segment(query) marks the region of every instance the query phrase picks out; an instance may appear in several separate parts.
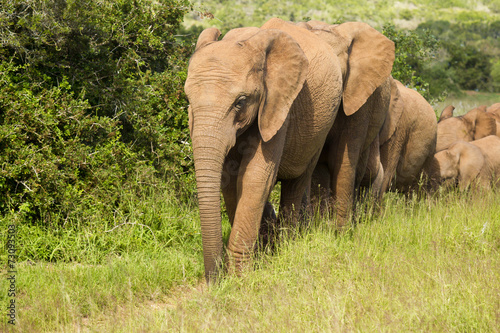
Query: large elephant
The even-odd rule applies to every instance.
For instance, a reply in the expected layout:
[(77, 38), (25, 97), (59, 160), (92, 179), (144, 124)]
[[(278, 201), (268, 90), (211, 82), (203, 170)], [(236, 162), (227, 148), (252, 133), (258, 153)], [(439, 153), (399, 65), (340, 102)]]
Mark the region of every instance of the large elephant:
[[(331, 202), (330, 206), (334, 209), (336, 217), (336, 223), (339, 228), (345, 226), (353, 210), (356, 191), (365, 173), (371, 146), (378, 146), (378, 136), (388, 114), (391, 95), (391, 79), (390, 74), (394, 57), (393, 43), (380, 33), (367, 25), (359, 23), (346, 23), (338, 25), (330, 25), (315, 20), (300, 24), (328, 43), (341, 60), (343, 81), (348, 83), (355, 80), (357, 84), (343, 91), (342, 109), (339, 113), (328, 136), (313, 177), (312, 190), (313, 198), (322, 197)], [(362, 55), (364, 60), (358, 64), (351, 62), (351, 57)], [(349, 101), (354, 96), (358, 96), (364, 90), (363, 99), (356, 100), (356, 105)], [(354, 49), (350, 46), (357, 43), (363, 43), (367, 48)], [(374, 62), (375, 57), (386, 57), (388, 61)], [(363, 88), (362, 84), (367, 81), (371, 82), (367, 88)], [(387, 132), (394, 131), (395, 127), (390, 127)]]
[[(326, 138), (337, 115), (342, 97), (344, 105), (350, 105), (354, 114), (370, 95), (370, 87), (377, 84), (368, 79), (359, 80), (356, 76), (377, 66), (391, 70), (394, 57), (394, 44), (386, 39), (370, 39), (357, 43), (353, 37), (349, 46), (351, 53), (340, 56), (334, 53), (329, 45), (310, 31), (278, 19), (272, 19), (259, 28), (243, 28), (231, 30), (219, 41), (220, 32), (214, 28), (206, 29), (200, 34), (195, 51), (190, 61), (185, 88), (189, 101), (189, 123), (193, 147), (198, 194), (206, 278), (210, 281), (216, 277), (224, 257), (221, 227), (220, 204), (220, 190), (221, 186), (232, 228), (227, 246), (227, 258), (230, 269), (241, 270), (248, 262), (255, 245), (265, 205), (276, 180), (281, 180), (280, 216), (296, 215), (310, 184), (310, 179)], [(353, 73), (352, 82), (346, 80), (341, 66), (345, 61), (342, 56), (348, 57), (354, 70), (358, 62), (363, 63)], [(380, 43), (385, 44), (384, 55), (368, 54), (366, 50), (374, 49)], [(362, 34), (363, 30), (355, 29), (349, 33)]]
[(446, 149), (457, 141), (461, 140), (469, 142), (475, 140), (491, 135), (495, 135), (497, 131), (495, 119), (492, 114), (486, 112), (486, 107), (478, 107), (471, 110), (464, 115), (463, 116), (453, 117), (453, 113), (454, 107), (448, 106), (442, 113), (438, 122), (438, 130), (436, 148), (436, 152)]
[(467, 142), (462, 140), (458, 141), (446, 149), (436, 153), (433, 159), (426, 168), (426, 172), (434, 182), (437, 185), (448, 180), (458, 183), (460, 189), (465, 189), (474, 183), (486, 188), (490, 188), (492, 184), (497, 187), (500, 183), (500, 137), (495, 135), (491, 135), (484, 138), (471, 142)]

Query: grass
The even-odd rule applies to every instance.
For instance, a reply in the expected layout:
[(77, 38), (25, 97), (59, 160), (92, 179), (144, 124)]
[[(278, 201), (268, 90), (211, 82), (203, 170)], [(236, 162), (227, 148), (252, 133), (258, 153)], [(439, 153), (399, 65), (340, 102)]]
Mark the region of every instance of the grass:
[[(180, 204), (172, 192), (164, 189), (159, 191), (152, 191), (142, 200), (131, 198), (123, 204), (128, 208), (122, 207), (111, 216), (93, 216), (91, 222), (79, 225), (77, 221), (70, 221), (64, 226), (53, 226), (47, 229), (37, 225), (16, 224), (19, 216), (15, 214), (4, 216), (0, 221), (1, 238), (5, 240), (9, 224), (17, 225), (16, 248), (18, 259), (16, 279), (18, 325), (14, 329), (33, 332), (57, 330), (69, 323), (73, 325), (82, 325), (91, 318), (98, 318), (104, 313), (111, 314), (127, 304), (154, 300), (169, 294), (171, 289), (178, 284), (197, 284), (203, 274), (201, 240), (197, 219), (197, 211), (192, 205)], [(0, 255), (2, 265), (0, 287), (0, 306), (5, 309), (12, 298), (2, 291), (8, 291), (7, 270), (7, 251), (3, 246)], [(5, 316), (0, 323), (0, 331), (9, 327)]]
[(179, 323), (173, 330), (190, 331), (353, 331), (496, 331), (500, 325), (500, 219), (500, 199), (498, 194), (483, 194), (480, 198), (453, 194), (440, 199), (408, 200), (396, 195), (386, 197), (384, 214), (368, 223), (364, 223), (344, 235), (336, 235), (322, 223), (282, 246), (278, 255), (264, 258), (260, 268), (239, 278), (226, 279), (220, 286), (204, 292), (197, 292), (188, 299), (181, 299), (174, 308), (157, 315), (172, 323)]
[[(17, 225), (16, 303), (17, 325), (9, 325), (5, 314), (0, 322), (0, 331), (27, 332), (57, 332), (274, 331), (500, 331), (500, 192), (464, 193), (442, 191), (432, 196), (406, 198), (396, 193), (386, 194), (381, 214), (371, 214), (370, 203), (360, 209), (360, 225), (342, 234), (335, 233), (327, 219), (316, 217), (308, 229), (282, 241), (274, 255), (262, 254), (256, 259), (255, 270), (246, 272), (240, 277), (228, 276), (217, 285), (206, 287), (203, 277), (203, 264), (197, 207), (179, 202), (170, 190), (154, 190), (140, 200), (131, 197), (113, 216), (93, 216), (90, 223), (79, 225), (77, 221), (69, 221), (65, 227), (55, 227), (48, 231), (35, 225)], [(464, 109), (500, 101), (498, 94), (475, 94), (455, 99), (449, 98), (445, 103), (461, 103)], [(12, 298), (8, 296), (6, 246), (0, 250), (0, 307), (5, 309)], [(11, 214), (0, 219), (0, 236), (6, 240), (8, 225), (16, 223), (18, 216)], [(225, 239), (229, 233), (228, 221), (223, 221)]]
[[(442, 193), (431, 197), (407, 199), (393, 192), (386, 196), (381, 214), (364, 216), (362, 223), (344, 234), (336, 234), (325, 220), (315, 219), (310, 228), (282, 242), (274, 255), (263, 254), (256, 260), (256, 270), (246, 272), (240, 277), (227, 277), (220, 284), (207, 288), (202, 279), (202, 261), (199, 245), (193, 243), (187, 246), (130, 249), (121, 255), (111, 255), (98, 264), (72, 263), (25, 262), (18, 264), (17, 282), (17, 302), (18, 324), (14, 327), (7, 326), (4, 317), (0, 327), (21, 332), (81, 332), (253, 331), (498, 331), (500, 324), (500, 193)], [(6, 278), (1, 278), (0, 290), (7, 290)], [(196, 218), (194, 212), (185, 220), (188, 225)], [(1, 292), (3, 308), (7, 299)], [(180, 209), (164, 205), (165, 209)]]

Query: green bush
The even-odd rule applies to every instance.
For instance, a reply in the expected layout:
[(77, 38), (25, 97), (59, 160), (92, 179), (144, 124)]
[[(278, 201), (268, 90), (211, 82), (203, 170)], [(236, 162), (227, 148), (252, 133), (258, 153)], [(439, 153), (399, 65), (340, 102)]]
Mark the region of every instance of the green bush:
[(127, 178), (132, 176), (141, 165), (132, 150), (120, 140), (120, 126), (118, 120), (94, 115), (91, 106), (82, 96), (75, 96), (66, 80), (63, 80), (59, 86), (37, 92), (30, 89), (30, 84), (18, 76), (23, 74), (22, 68), (0, 66), (0, 74), (2, 78), (0, 88), (0, 195), (3, 199), (0, 203), (0, 210), (3, 214), (9, 209), (19, 210), (29, 220), (42, 220), (46, 223), (54, 222), (52, 216), (77, 217), (84, 215), (91, 215), (93, 211), (102, 209), (101, 205), (111, 205), (118, 200), (118, 189), (125, 185)]
[(439, 58), (428, 63), (422, 72), (422, 76), (430, 82), (431, 86), (442, 87), (448, 91), (469, 90), (492, 92), (500, 91), (499, 85), (495, 83), (494, 63), (498, 58), (498, 50), (500, 49), (499, 34), (500, 21), (489, 22), (484, 20), (474, 19), (474, 14), (465, 20), (468, 14), (462, 14), (463, 20), (453, 23), (442, 21), (428, 21), (419, 25), (417, 32), (431, 31), (440, 42)]
[(190, 8), (189, 0), (134, 1), (38, 0), (14, 1), (0, 0), (0, 21), (0, 168), (0, 214), (12, 211), (22, 213), (24, 220), (45, 225), (70, 221), (86, 221), (97, 215), (117, 209), (124, 194), (130, 195), (139, 191), (139, 187), (171, 184), (185, 197), (193, 194), (192, 165), (187, 124), (186, 100), (183, 90), (188, 58), (192, 51), (193, 42), (181, 40), (175, 35), (185, 14)]
[(429, 83), (426, 79), (422, 77), (423, 68), (428, 61), (434, 57), (439, 44), (435, 37), (427, 31), (420, 34), (412, 30), (402, 30), (398, 29), (392, 24), (385, 24), (381, 32), (395, 43), (396, 52), (396, 56), (393, 67), (392, 76), (400, 81), (405, 85), (418, 91), (428, 100), (432, 98), (440, 97), (444, 92), (443, 90), (431, 91)]

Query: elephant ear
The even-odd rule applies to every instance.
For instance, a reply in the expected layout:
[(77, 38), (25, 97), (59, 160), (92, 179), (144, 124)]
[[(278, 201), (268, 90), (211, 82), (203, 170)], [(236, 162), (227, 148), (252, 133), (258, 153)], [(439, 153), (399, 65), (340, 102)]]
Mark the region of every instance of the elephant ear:
[(459, 158), (459, 175), (458, 179), (460, 188), (465, 190), (478, 176), (485, 163), (485, 160), (484, 156), (479, 148), (469, 143), (465, 142), (461, 142), (456, 148), (460, 149)]
[(349, 116), (355, 113), (367, 100), (372, 94), (387, 78), (390, 75), (395, 57), (395, 47), (394, 43), (382, 34), (367, 24), (358, 22), (349, 22), (335, 26), (332, 30), (337, 32), (349, 42), (347, 72), (344, 84), (343, 101), (343, 106), (345, 114)]
[(388, 113), (382, 129), (379, 135), (380, 145), (381, 145), (391, 138), (395, 132), (404, 109), (404, 102), (400, 93), (401, 89), (405, 88), (400, 82), (392, 78), (391, 79), (391, 98)]
[(259, 50), (263, 50), (265, 57), (264, 79), (265, 87), (265, 100), (259, 111), (258, 120), (259, 130), (264, 141), (266, 142), (273, 138), (276, 133), (280, 130), (287, 118), (292, 105), (302, 88), (306, 79), (308, 68), (308, 61), (303, 51), (294, 39), (289, 35), (282, 31), (274, 29), (263, 29), (244, 43), (251, 44)]
[(496, 126), (496, 122), (495, 118), (480, 107), (479, 107), (470, 111), (462, 117), (472, 125), (473, 131), (473, 139), (477, 140), (490, 135), (495, 135), (497, 130)]
[(445, 108), (445, 110), (444, 108), (439, 118), (439, 122), (445, 119), (453, 117), (453, 112), (455, 109), (456, 108), (452, 105), (450, 105)]
[(208, 28), (204, 30), (203, 30), (199, 36), (197, 42), (195, 49), (195, 51), (216, 41), (217, 41), (221, 34), (221, 32), (216, 28)]

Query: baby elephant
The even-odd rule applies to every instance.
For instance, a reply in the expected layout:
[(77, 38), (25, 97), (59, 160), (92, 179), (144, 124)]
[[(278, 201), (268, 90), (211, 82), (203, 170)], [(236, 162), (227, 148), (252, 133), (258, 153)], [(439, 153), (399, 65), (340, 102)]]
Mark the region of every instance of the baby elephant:
[(474, 183), (486, 188), (500, 185), (500, 137), (495, 135), (491, 135), (486, 137), (472, 142), (458, 141), (445, 150), (439, 152), (435, 154), (433, 160), (429, 164), (426, 171), (430, 178), (435, 183), (440, 183), (447, 180), (455, 180), (462, 190)]

